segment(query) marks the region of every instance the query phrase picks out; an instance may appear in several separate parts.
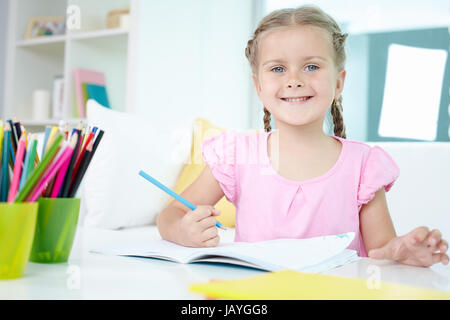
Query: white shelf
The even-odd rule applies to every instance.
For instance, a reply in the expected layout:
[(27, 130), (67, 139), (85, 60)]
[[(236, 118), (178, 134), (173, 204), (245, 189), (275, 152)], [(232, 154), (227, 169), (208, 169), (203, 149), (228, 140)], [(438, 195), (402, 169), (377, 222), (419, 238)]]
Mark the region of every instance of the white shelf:
[(59, 35), (57, 36), (44, 36), (32, 39), (22, 40), (16, 42), (16, 47), (26, 47), (42, 45), (54, 43), (63, 43), (67, 40), (65, 35)]
[(129, 31), (128, 29), (116, 28), (118, 29), (105, 29), (88, 31), (76, 33), (71, 33), (66, 35), (50, 36), (43, 36), (31, 39), (21, 40), (16, 42), (16, 47), (28, 47), (37, 46), (55, 43), (63, 43), (68, 40), (73, 40), (96, 39), (106, 37), (110, 37), (123, 35), (127, 35)]
[[(60, 119), (49, 119), (41, 121), (32, 120), (33, 92), (39, 89), (49, 91), (52, 99), (54, 77), (63, 75), (64, 79), (63, 110), (65, 110), (63, 118), (72, 126), (87, 119), (77, 119), (77, 109), (75, 87), (73, 79), (73, 69), (78, 68), (88, 69), (104, 72), (108, 96), (112, 108), (121, 111), (127, 111), (130, 106), (129, 99), (134, 93), (134, 87), (128, 85), (133, 79), (135, 73), (132, 69), (135, 51), (135, 36), (137, 28), (136, 16), (137, 10), (132, 9), (137, 6), (137, 0), (38, 0), (9, 0), (8, 45), (7, 62), (5, 85), (4, 111), (0, 118), (8, 119), (14, 115), (25, 125), (36, 131), (42, 130), (46, 125), (59, 125)], [(24, 39), (27, 27), (31, 18), (39, 17), (64, 16), (68, 5), (78, 5), (82, 14), (82, 30), (67, 30), (65, 35), (44, 36), (28, 39)], [(118, 28), (110, 29), (106, 28), (106, 17), (111, 10), (130, 7), (131, 23), (129, 28)], [(50, 113), (48, 117), (52, 117), (53, 106), (50, 106)], [(130, 87), (133, 91), (130, 95)]]
[[(25, 126), (25, 127), (30, 126), (32, 127), (37, 126), (55, 125), (59, 125), (61, 119), (57, 119), (39, 120), (21, 119), (21, 124)], [(63, 120), (66, 122), (71, 126), (77, 125), (80, 121), (84, 123), (86, 123), (87, 119), (83, 118), (75, 118), (73, 119), (69, 119)]]
[(95, 30), (77, 33), (73, 33), (69, 34), (68, 38), (74, 40), (93, 39), (107, 37), (122, 35), (127, 35), (129, 31), (128, 29), (123, 29), (119, 28), (117, 29), (107, 29)]

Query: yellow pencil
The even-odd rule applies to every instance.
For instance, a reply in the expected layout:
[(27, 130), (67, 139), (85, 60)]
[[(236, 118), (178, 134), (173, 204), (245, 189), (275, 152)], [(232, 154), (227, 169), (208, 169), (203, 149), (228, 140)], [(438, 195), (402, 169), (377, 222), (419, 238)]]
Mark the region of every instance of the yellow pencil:
[(58, 128), (57, 126), (53, 126), (48, 139), (44, 153), (46, 154), (48, 151), (48, 150), (52, 144), (55, 138), (55, 137), (58, 132)]

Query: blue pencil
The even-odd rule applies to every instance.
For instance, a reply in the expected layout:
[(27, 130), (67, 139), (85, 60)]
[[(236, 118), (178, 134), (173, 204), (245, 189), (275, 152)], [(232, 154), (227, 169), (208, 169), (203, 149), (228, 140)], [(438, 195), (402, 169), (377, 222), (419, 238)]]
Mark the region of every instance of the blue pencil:
[[(23, 187), (24, 186), (27, 174), (28, 164), (30, 160), (30, 156), (31, 147), (29, 147), (26, 153), (21, 176), (20, 180), (19, 187), (18, 191), (20, 191)], [(31, 146), (31, 143), (28, 144)], [(31, 160), (32, 162), (34, 159)]]
[(41, 159), (43, 159), (46, 147), (52, 128), (51, 126), (46, 126), (45, 131), (43, 145), (41, 155)]
[(10, 133), (11, 135), (10, 126), (8, 122), (5, 126), (4, 136), (3, 136), (2, 159), (1, 169), (2, 171), (1, 179), (0, 198), (0, 202), (7, 202), (7, 197), (9, 190), (9, 166), (8, 168), (9, 155)]
[[(197, 207), (176, 193), (170, 189), (165, 186), (161, 183), (143, 171), (141, 170), (138, 174), (161, 189), (192, 210), (195, 210)], [(221, 223), (217, 221), (216, 226), (219, 228), (225, 229)]]

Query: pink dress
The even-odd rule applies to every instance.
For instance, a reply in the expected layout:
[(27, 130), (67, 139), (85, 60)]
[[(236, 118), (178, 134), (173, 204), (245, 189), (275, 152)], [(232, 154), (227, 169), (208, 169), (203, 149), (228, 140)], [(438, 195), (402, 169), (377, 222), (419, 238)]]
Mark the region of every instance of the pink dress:
[(391, 157), (381, 148), (377, 146), (372, 147), (364, 143), (331, 136), (342, 143), (342, 149), (337, 161), (331, 169), (323, 175), (304, 181), (296, 181), (285, 178), (277, 173), (270, 162), (267, 151), (267, 143), (270, 132), (240, 132), (228, 130), (202, 142), (202, 155), (222, 189), (228, 201), (236, 206), (235, 241), (253, 242), (281, 238), (305, 238), (355, 232), (355, 238), (348, 248), (357, 251), (359, 256), (367, 257), (359, 226), (359, 213), (362, 205), (373, 199), (375, 192), (384, 187), (387, 193), (399, 175), (399, 168)]

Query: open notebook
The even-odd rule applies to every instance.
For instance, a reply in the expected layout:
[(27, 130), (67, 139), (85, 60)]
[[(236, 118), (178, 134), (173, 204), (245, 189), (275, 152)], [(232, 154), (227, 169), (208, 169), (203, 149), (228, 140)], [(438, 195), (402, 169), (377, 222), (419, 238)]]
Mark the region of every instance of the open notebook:
[(355, 260), (359, 258), (354, 250), (346, 249), (356, 235), (352, 232), (339, 235), (325, 236), (303, 239), (281, 239), (258, 242), (238, 242), (222, 244), (213, 248), (193, 248), (181, 246), (164, 240), (157, 240), (136, 246), (120, 246), (90, 250), (92, 252), (113, 255), (154, 258), (168, 260), (180, 263), (209, 262), (239, 265), (269, 271), (277, 271), (287, 269), (309, 272), (322, 272)]

